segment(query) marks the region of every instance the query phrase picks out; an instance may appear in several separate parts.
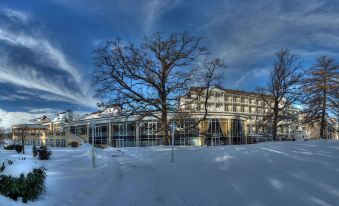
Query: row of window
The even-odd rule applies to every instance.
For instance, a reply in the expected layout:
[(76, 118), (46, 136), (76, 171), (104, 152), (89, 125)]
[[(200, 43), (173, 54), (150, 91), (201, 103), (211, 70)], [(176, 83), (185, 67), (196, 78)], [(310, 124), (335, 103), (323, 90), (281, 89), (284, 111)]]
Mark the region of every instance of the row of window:
[[(257, 113), (261, 114), (263, 111), (263, 109), (252, 107), (248, 107), (240, 106), (242, 107), (228, 105), (224, 105), (224, 111), (229, 112), (234, 112), (251, 113)], [(215, 105), (215, 109), (220, 110), (223, 106), (223, 104), (221, 103), (215, 103), (217, 104), (212, 103), (208, 103), (207, 106), (209, 108), (214, 107)], [(184, 106), (186, 110), (190, 110), (194, 109), (191, 104), (188, 104)], [(204, 109), (203, 106), (203, 104), (197, 104), (196, 107), (197, 110), (201, 110)]]
[(254, 99), (250, 99), (242, 97), (230, 96), (225, 96), (224, 99), (224, 101), (230, 102), (243, 103), (248, 103), (258, 105), (263, 105), (263, 101)]
[(226, 112), (235, 112), (250, 113), (256, 113), (260, 114), (264, 111), (262, 109), (253, 107), (247, 108), (249, 107), (239, 107), (235, 106), (231, 107), (232, 106), (225, 105), (224, 109), (225, 109)]
[[(52, 147), (66, 147), (66, 140), (64, 139), (56, 139), (54, 142), (54, 139), (46, 139), (46, 145)], [(33, 145), (34, 141), (33, 139), (29, 139), (25, 140), (25, 145)], [(40, 146), (42, 142), (40, 139), (36, 142), (37, 147), (38, 146)], [(17, 142), (20, 143), (20, 141)]]
[[(263, 105), (263, 101), (257, 100), (255, 98), (251, 98), (238, 96), (232, 96), (228, 94), (224, 94), (220, 92), (215, 91), (213, 92), (212, 92), (211, 96), (217, 98), (224, 98), (224, 101), (230, 102), (247, 103), (259, 105)], [(193, 91), (190, 95), (190, 98), (194, 98), (196, 97), (194, 92)], [(201, 100), (200, 96), (199, 95), (198, 100)]]

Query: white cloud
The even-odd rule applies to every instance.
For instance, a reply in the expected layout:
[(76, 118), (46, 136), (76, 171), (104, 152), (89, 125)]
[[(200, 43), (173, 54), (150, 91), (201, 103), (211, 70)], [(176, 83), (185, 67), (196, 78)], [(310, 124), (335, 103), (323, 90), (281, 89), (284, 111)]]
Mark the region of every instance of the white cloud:
[(27, 112), (10, 112), (0, 109), (0, 116), (1, 120), (0, 123), (0, 127), (10, 128), (13, 125), (18, 124), (27, 123), (32, 119), (42, 116), (44, 114), (40, 114), (36, 113), (35, 114)]
[(13, 101), (22, 100), (26, 100), (30, 98), (28, 96), (13, 94), (12, 95), (6, 96), (0, 96), (0, 100), (7, 101)]
[(251, 79), (263, 79), (265, 77), (269, 76), (270, 72), (270, 68), (256, 68), (247, 72), (243, 75), (236, 81), (234, 86), (236, 87), (240, 87), (242, 84), (243, 83)]
[(25, 12), (13, 10), (14, 9), (5, 8), (7, 9), (2, 9), (2, 11), (5, 15), (14, 20), (17, 20), (22, 22), (26, 22), (29, 18), (29, 14)]
[(60, 50), (55, 47), (47, 40), (41, 37), (36, 37), (30, 36), (26, 34), (21, 33), (13, 32), (0, 28), (0, 40), (6, 41), (8, 43), (15, 46), (20, 46), (28, 48), (36, 53), (42, 54), (41, 56), (43, 61), (46, 63), (51, 64), (51, 66), (55, 66), (53, 68), (65, 71), (71, 74), (74, 79), (78, 82), (82, 81), (81, 80), (81, 76), (77, 70), (73, 66), (69, 64), (64, 55)]
[(145, 5), (144, 11), (146, 15), (144, 23), (144, 27), (145, 33), (150, 33), (154, 25), (157, 18), (166, 12), (175, 8), (180, 1), (178, 0), (173, 1), (159, 0), (150, 0), (152, 1), (148, 1)]
[[(39, 56), (39, 59), (37, 63), (57, 70), (64, 71), (71, 74), (62, 80), (57, 81), (55, 77), (49, 75), (45, 75), (35, 68), (24, 64), (17, 66), (11, 65), (7, 59), (7, 55), (4, 49), (0, 58), (0, 82), (4, 82), (9, 83), (29, 89), (35, 89), (49, 93), (38, 94), (40, 98), (52, 101), (61, 101), (79, 104), (79, 105), (95, 107), (96, 102), (92, 97), (92, 93), (87, 82), (83, 80), (80, 73), (67, 59), (64, 53), (54, 45), (39, 31), (35, 31), (34, 36), (21, 31), (12, 31), (4, 27), (0, 28), (0, 41), (6, 42), (9, 45), (16, 47), (18, 46), (27, 48)], [(6, 9), (4, 14), (11, 18), (13, 18), (24, 23), (28, 21), (31, 15), (14, 10)], [(78, 90), (67, 88), (63, 81), (70, 78), (70, 79), (74, 80), (74, 88), (78, 88)], [(7, 97), (2, 97), (3, 100), (10, 100), (19, 99), (22, 97), (16, 96), (9, 96)], [(33, 99), (36, 96), (32, 96)]]
[[(3, 82), (15, 84), (15, 85), (31, 89), (35, 89), (47, 92), (55, 95), (51, 96), (51, 100), (56, 100), (55, 98), (59, 98), (57, 100), (68, 101), (66, 102), (76, 103), (80, 105), (89, 106), (95, 105), (95, 101), (90, 96), (86, 96), (86, 94), (76, 93), (65, 88), (61, 85), (57, 84), (51, 80), (46, 78), (52, 78), (50, 77), (44, 77), (39, 74), (34, 68), (26, 67), (21, 67), (23, 68), (18, 67), (14, 68), (6, 64), (5, 60), (0, 60), (0, 82)], [(49, 98), (44, 96), (41, 98)]]
[[(61, 112), (51, 108), (32, 108), (27, 112), (11, 112), (4, 110), (0, 108), (0, 127), (9, 128), (11, 128), (13, 125), (18, 124), (30, 123), (30, 121), (36, 118), (42, 117), (42, 116), (46, 115), (50, 117), (59, 112)], [(89, 112), (81, 111), (73, 111), (78, 115), (82, 115)]]
[(29, 113), (38, 114), (47, 114), (45, 115), (49, 114), (53, 114), (58, 112), (54, 109), (50, 108), (31, 108), (29, 111)]

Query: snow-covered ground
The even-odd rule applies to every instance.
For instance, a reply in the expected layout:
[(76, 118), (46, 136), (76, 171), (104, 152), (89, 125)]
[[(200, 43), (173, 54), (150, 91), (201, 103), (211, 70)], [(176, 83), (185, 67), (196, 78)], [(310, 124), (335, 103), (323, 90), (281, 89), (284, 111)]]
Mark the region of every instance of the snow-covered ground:
[[(63, 206), (74, 205), (78, 206), (107, 205), (207, 205), (299, 205), (339, 205), (339, 141), (310, 141), (304, 142), (263, 143), (254, 145), (224, 146), (218, 147), (175, 147), (175, 162), (170, 164), (170, 147), (109, 149), (102, 150), (97, 148), (97, 168), (92, 170), (91, 165), (90, 147), (85, 145), (77, 149), (68, 148), (52, 149), (53, 153), (51, 161), (38, 161), (47, 167), (47, 191), (41, 199), (28, 205), (48, 206), (53, 205)], [(0, 162), (4, 161), (9, 158), (15, 158), (19, 156), (13, 151), (5, 151), (0, 149)], [(23, 203), (17, 203), (0, 196), (0, 205), (20, 205)]]

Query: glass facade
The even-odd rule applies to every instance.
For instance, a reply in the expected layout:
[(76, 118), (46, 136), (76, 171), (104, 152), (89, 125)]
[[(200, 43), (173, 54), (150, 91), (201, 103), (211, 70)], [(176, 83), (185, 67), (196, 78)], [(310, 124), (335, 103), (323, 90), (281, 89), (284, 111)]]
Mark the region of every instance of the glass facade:
[(245, 122), (244, 120), (236, 119), (209, 119), (208, 122), (208, 128), (206, 137), (205, 144), (210, 145), (215, 145), (214, 142), (219, 142), (217, 143), (223, 145), (228, 144), (244, 144), (246, 140), (245, 127)]
[[(195, 120), (186, 120), (185, 122), (177, 123), (177, 129), (175, 135), (175, 144), (179, 145), (192, 145), (192, 141), (202, 137), (204, 145), (244, 144), (246, 140), (245, 135), (245, 120), (223, 118), (221, 119), (213, 118), (211, 119), (207, 119), (195, 127), (189, 126), (194, 124)], [(115, 147), (154, 146), (163, 144), (163, 134), (161, 124), (155, 120), (151, 120), (147, 121), (143, 121), (138, 124), (134, 122), (117, 122), (96, 124), (94, 130), (94, 140), (95, 144), (108, 144)], [(69, 131), (79, 134), (83, 134), (85, 130), (87, 133), (87, 125), (82, 126), (71, 126)], [(92, 130), (89, 126), (88, 137), (88, 142), (92, 144)], [(111, 124), (111, 130), (108, 129)], [(109, 138), (109, 134), (111, 134), (111, 138)], [(79, 133), (78, 131), (83, 131)]]

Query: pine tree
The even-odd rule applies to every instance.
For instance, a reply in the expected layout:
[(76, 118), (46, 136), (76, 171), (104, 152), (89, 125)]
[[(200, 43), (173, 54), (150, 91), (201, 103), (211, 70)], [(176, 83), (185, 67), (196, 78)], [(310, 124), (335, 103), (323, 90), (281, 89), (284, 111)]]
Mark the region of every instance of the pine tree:
[(339, 66), (333, 59), (326, 56), (323, 56), (318, 58), (314, 66), (308, 71), (306, 76), (303, 80), (303, 87), (305, 108), (304, 109), (305, 116), (304, 121), (311, 124), (316, 123), (320, 123), (320, 137), (324, 139), (327, 137), (326, 131), (329, 125), (331, 128), (331, 121), (332, 117), (336, 117), (338, 114), (338, 101), (339, 93), (338, 95), (339, 86), (338, 82), (339, 74), (338, 70)]

